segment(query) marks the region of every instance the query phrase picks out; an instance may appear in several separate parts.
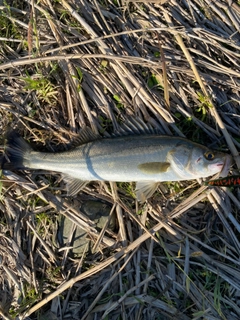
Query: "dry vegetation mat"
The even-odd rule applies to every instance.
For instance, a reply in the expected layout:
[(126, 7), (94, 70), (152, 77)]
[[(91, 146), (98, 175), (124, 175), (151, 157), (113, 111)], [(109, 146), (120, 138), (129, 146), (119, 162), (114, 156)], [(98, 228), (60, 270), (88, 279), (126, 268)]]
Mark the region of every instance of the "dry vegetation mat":
[[(180, 136), (231, 154), (235, 160), (230, 174), (237, 174), (239, 168), (240, 128), (240, 10), (239, 1), (177, 0), (134, 1), (114, 0), (0, 0), (0, 152), (4, 153), (6, 131), (15, 129), (38, 150), (54, 152), (70, 149), (81, 128), (88, 126), (105, 137), (117, 130), (123, 116), (140, 118), (163, 134)], [(64, 183), (58, 173), (26, 170), (1, 172), (0, 189), (0, 316), (4, 319), (176, 319), (222, 319), (240, 319), (240, 251), (239, 232), (240, 188), (206, 187), (201, 180), (163, 183), (147, 203), (139, 204), (134, 197), (134, 183), (91, 183), (75, 197), (67, 197)], [(116, 219), (115, 228), (109, 229), (109, 218), (99, 230), (95, 222), (80, 209), (83, 203), (94, 200), (110, 206), (110, 216)], [(85, 230), (87, 242), (82, 254), (78, 257), (73, 253), (74, 245), (73, 237), (77, 227)], [(59, 238), (59, 216), (71, 221), (71, 232), (63, 245)]]

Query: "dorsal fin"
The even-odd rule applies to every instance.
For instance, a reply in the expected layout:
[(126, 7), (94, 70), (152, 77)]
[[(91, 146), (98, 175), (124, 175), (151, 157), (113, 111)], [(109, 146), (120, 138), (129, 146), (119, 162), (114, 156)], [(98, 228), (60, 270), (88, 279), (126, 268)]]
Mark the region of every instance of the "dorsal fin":
[(129, 119), (124, 119), (124, 123), (123, 121), (119, 126), (119, 128), (112, 136), (140, 135), (147, 134), (155, 134), (159, 133), (158, 131), (153, 128), (150, 124), (146, 124), (141, 118), (137, 117), (138, 118), (134, 118), (131, 116), (127, 118)]
[[(129, 117), (128, 119), (124, 119), (124, 120), (119, 126), (118, 130), (111, 134), (110, 133), (110, 137), (115, 137), (131, 135), (157, 134), (160, 133), (149, 124), (146, 124), (142, 119), (138, 118)], [(75, 147), (83, 144), (101, 139), (103, 139), (103, 137), (98, 134), (94, 133), (90, 127), (85, 127), (84, 129), (80, 130), (77, 137), (75, 138), (71, 144), (71, 147)]]
[(103, 138), (99, 135), (93, 132), (91, 128), (90, 127), (86, 127), (83, 129), (81, 129), (77, 136), (78, 137), (75, 137), (71, 144), (71, 147), (75, 147), (90, 142), (101, 139)]

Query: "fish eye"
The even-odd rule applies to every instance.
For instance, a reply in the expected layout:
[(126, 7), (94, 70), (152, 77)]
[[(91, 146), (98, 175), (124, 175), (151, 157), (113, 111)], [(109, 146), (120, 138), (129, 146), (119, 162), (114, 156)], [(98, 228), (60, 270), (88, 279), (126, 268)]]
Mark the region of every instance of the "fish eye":
[(208, 160), (213, 160), (214, 158), (214, 153), (210, 152), (205, 152), (204, 157)]

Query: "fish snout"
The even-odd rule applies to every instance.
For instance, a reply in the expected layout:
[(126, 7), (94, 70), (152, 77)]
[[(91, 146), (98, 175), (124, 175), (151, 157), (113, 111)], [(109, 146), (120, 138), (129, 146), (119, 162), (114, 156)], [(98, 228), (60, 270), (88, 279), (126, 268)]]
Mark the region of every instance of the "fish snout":
[(222, 177), (226, 177), (228, 174), (233, 161), (232, 160), (232, 156), (230, 155), (226, 155), (225, 158), (225, 160), (222, 166), (222, 169), (219, 176)]

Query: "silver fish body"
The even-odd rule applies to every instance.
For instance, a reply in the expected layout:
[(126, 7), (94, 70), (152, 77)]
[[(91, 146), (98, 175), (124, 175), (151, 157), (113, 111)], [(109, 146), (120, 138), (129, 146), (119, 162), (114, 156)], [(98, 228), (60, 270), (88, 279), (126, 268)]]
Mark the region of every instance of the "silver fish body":
[[(45, 153), (30, 151), (23, 163), (24, 167), (32, 169), (38, 169), (51, 170), (61, 172), (83, 180), (94, 180), (127, 182), (132, 181), (172, 181), (187, 180), (202, 177), (207, 177), (221, 171), (227, 155), (219, 154), (211, 160), (207, 160), (204, 156), (209, 150), (209, 149), (184, 139), (173, 137), (149, 135), (151, 136), (134, 136), (97, 140), (80, 146), (71, 151), (56, 153)], [(152, 165), (158, 163), (163, 164), (163, 168), (155, 169)], [(141, 164), (150, 164), (148, 169), (141, 168)], [(167, 169), (167, 163), (171, 164)]]
[(72, 195), (78, 192), (80, 188), (84, 186), (86, 181), (107, 181), (128, 182), (133, 181), (137, 182), (136, 188), (138, 200), (143, 201), (149, 197), (157, 188), (158, 182), (165, 181), (173, 181), (188, 180), (203, 177), (207, 177), (222, 171), (224, 166), (229, 166), (232, 158), (227, 154), (211, 151), (206, 147), (195, 143), (183, 138), (153, 134), (154, 135), (136, 135), (99, 139), (81, 144), (73, 150), (57, 153), (53, 153), (37, 152), (32, 150), (25, 141), (20, 138), (15, 139), (14, 146), (10, 144), (7, 150), (10, 158), (17, 168), (21, 168), (51, 170), (62, 173), (68, 184), (68, 191)]

